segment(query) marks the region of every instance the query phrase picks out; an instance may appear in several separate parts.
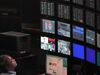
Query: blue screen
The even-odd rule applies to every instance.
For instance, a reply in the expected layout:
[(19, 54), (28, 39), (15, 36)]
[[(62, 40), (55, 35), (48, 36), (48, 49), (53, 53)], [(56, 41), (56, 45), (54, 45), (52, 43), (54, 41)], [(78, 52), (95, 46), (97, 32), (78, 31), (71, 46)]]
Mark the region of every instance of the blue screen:
[(73, 43), (73, 56), (77, 58), (84, 59), (84, 46), (79, 44)]
[(92, 63), (95, 63), (95, 50), (92, 49), (87, 47), (86, 50), (86, 60)]

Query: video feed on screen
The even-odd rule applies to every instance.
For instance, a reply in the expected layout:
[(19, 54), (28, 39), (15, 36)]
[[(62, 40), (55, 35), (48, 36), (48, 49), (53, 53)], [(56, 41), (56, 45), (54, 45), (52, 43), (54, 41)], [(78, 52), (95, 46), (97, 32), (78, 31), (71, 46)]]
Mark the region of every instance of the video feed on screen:
[(58, 53), (67, 54), (65, 55), (70, 55), (71, 54), (70, 47), (70, 42), (69, 42), (62, 40), (58, 40)]
[(46, 73), (49, 75), (68, 75), (67, 72), (67, 58), (55, 56), (53, 55), (46, 55)]
[(87, 29), (86, 32), (86, 42), (90, 44), (95, 45), (95, 32), (91, 30)]
[(77, 26), (73, 26), (73, 38), (81, 41), (84, 41), (84, 28)]
[(55, 34), (55, 21), (51, 20), (43, 19), (42, 22), (42, 30), (43, 32)]
[(56, 39), (52, 38), (41, 36), (41, 49), (50, 51), (54, 51), (55, 53), (55, 40)]
[(70, 24), (62, 22), (58, 22), (58, 35), (65, 36), (66, 37), (70, 37)]

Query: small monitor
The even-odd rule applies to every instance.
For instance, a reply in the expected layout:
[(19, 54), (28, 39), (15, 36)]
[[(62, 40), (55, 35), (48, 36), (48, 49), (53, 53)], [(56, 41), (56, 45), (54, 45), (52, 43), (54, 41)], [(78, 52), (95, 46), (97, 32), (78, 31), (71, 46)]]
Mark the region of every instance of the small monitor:
[(42, 19), (42, 32), (51, 33), (51, 34), (55, 34), (55, 21), (53, 20)]
[(41, 36), (41, 49), (51, 51), (55, 52), (55, 39), (54, 38), (44, 37), (46, 36)]
[(87, 61), (92, 63), (95, 64), (95, 50), (87, 47), (86, 50), (86, 59)]
[(84, 28), (82, 27), (77, 26), (73, 26), (73, 38), (81, 41), (84, 41)]
[(86, 42), (90, 44), (95, 45), (95, 32), (91, 30), (87, 29), (86, 32)]
[(67, 58), (63, 57), (60, 57), (52, 55), (46, 55), (46, 74), (51, 75), (68, 75), (67, 72)]
[(62, 40), (58, 40), (58, 53), (61, 53), (66, 55), (70, 55), (71, 53), (70, 46), (70, 42)]
[(97, 65), (100, 66), (100, 52), (97, 52)]
[(59, 21), (58, 24), (58, 35), (65, 36), (66, 37), (70, 37), (70, 24), (62, 22)]
[(84, 53), (84, 46), (79, 44), (73, 43), (73, 57), (80, 58), (80, 59), (84, 59), (85, 58)]
[(100, 34), (98, 32), (97, 34), (97, 47), (99, 47), (100, 49)]

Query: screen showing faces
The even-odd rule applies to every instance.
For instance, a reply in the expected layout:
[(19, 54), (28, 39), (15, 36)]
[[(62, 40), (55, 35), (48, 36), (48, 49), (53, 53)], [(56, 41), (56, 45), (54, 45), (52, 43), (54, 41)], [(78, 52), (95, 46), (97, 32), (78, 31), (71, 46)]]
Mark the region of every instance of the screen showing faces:
[(79, 40), (84, 41), (84, 28), (77, 26), (73, 26), (73, 38)]
[(67, 58), (60, 57), (51, 55), (46, 55), (46, 73), (49, 75), (67, 75)]
[(58, 35), (69, 37), (70, 37), (70, 24), (62, 22), (58, 22)]
[(97, 47), (99, 47), (100, 49), (100, 34), (98, 32), (97, 34)]
[(100, 52), (97, 52), (97, 65), (100, 66)]
[(70, 50), (70, 42), (69, 42), (62, 40), (58, 40), (58, 53), (67, 54), (65, 55), (70, 55), (71, 51)]
[(86, 42), (90, 44), (95, 45), (95, 32), (91, 30), (87, 29), (86, 32)]
[(47, 37), (45, 37), (41, 36), (41, 49), (51, 51), (55, 51), (55, 39)]
[(84, 59), (84, 46), (79, 44), (73, 43), (73, 56), (77, 58)]
[(42, 22), (42, 31), (48, 33), (50, 33), (54, 34), (55, 32), (55, 21), (51, 20), (43, 19)]
[(90, 62), (95, 64), (95, 50), (92, 49), (87, 47), (86, 50), (86, 60)]

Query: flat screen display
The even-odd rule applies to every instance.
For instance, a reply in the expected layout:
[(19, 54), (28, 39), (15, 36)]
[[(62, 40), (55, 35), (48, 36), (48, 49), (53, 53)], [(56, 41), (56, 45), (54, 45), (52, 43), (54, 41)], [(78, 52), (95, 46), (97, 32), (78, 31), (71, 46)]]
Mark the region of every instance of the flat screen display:
[(44, 37), (46, 36), (41, 36), (41, 49), (51, 51), (55, 51), (55, 39), (54, 38)]
[(46, 55), (46, 73), (49, 75), (68, 75), (67, 72), (67, 58), (61, 57), (50, 55)]
[(84, 41), (84, 28), (77, 26), (73, 26), (73, 38), (79, 40)]
[(100, 34), (98, 32), (97, 34), (97, 47), (99, 47), (100, 49)]
[(95, 64), (95, 50), (87, 47), (86, 50), (86, 59), (87, 61), (92, 63)]
[(70, 55), (71, 53), (70, 46), (70, 42), (62, 40), (58, 40), (58, 53), (67, 54), (65, 55)]
[(42, 19), (42, 30), (43, 32), (55, 34), (55, 21), (52, 20)]
[(79, 44), (73, 43), (73, 56), (77, 58), (84, 59), (84, 46)]
[(65, 36), (66, 37), (70, 37), (70, 24), (62, 22), (58, 22), (58, 35)]
[(86, 32), (86, 42), (90, 44), (95, 45), (95, 32), (91, 30), (87, 29)]
[(97, 52), (97, 65), (100, 66), (100, 52)]

